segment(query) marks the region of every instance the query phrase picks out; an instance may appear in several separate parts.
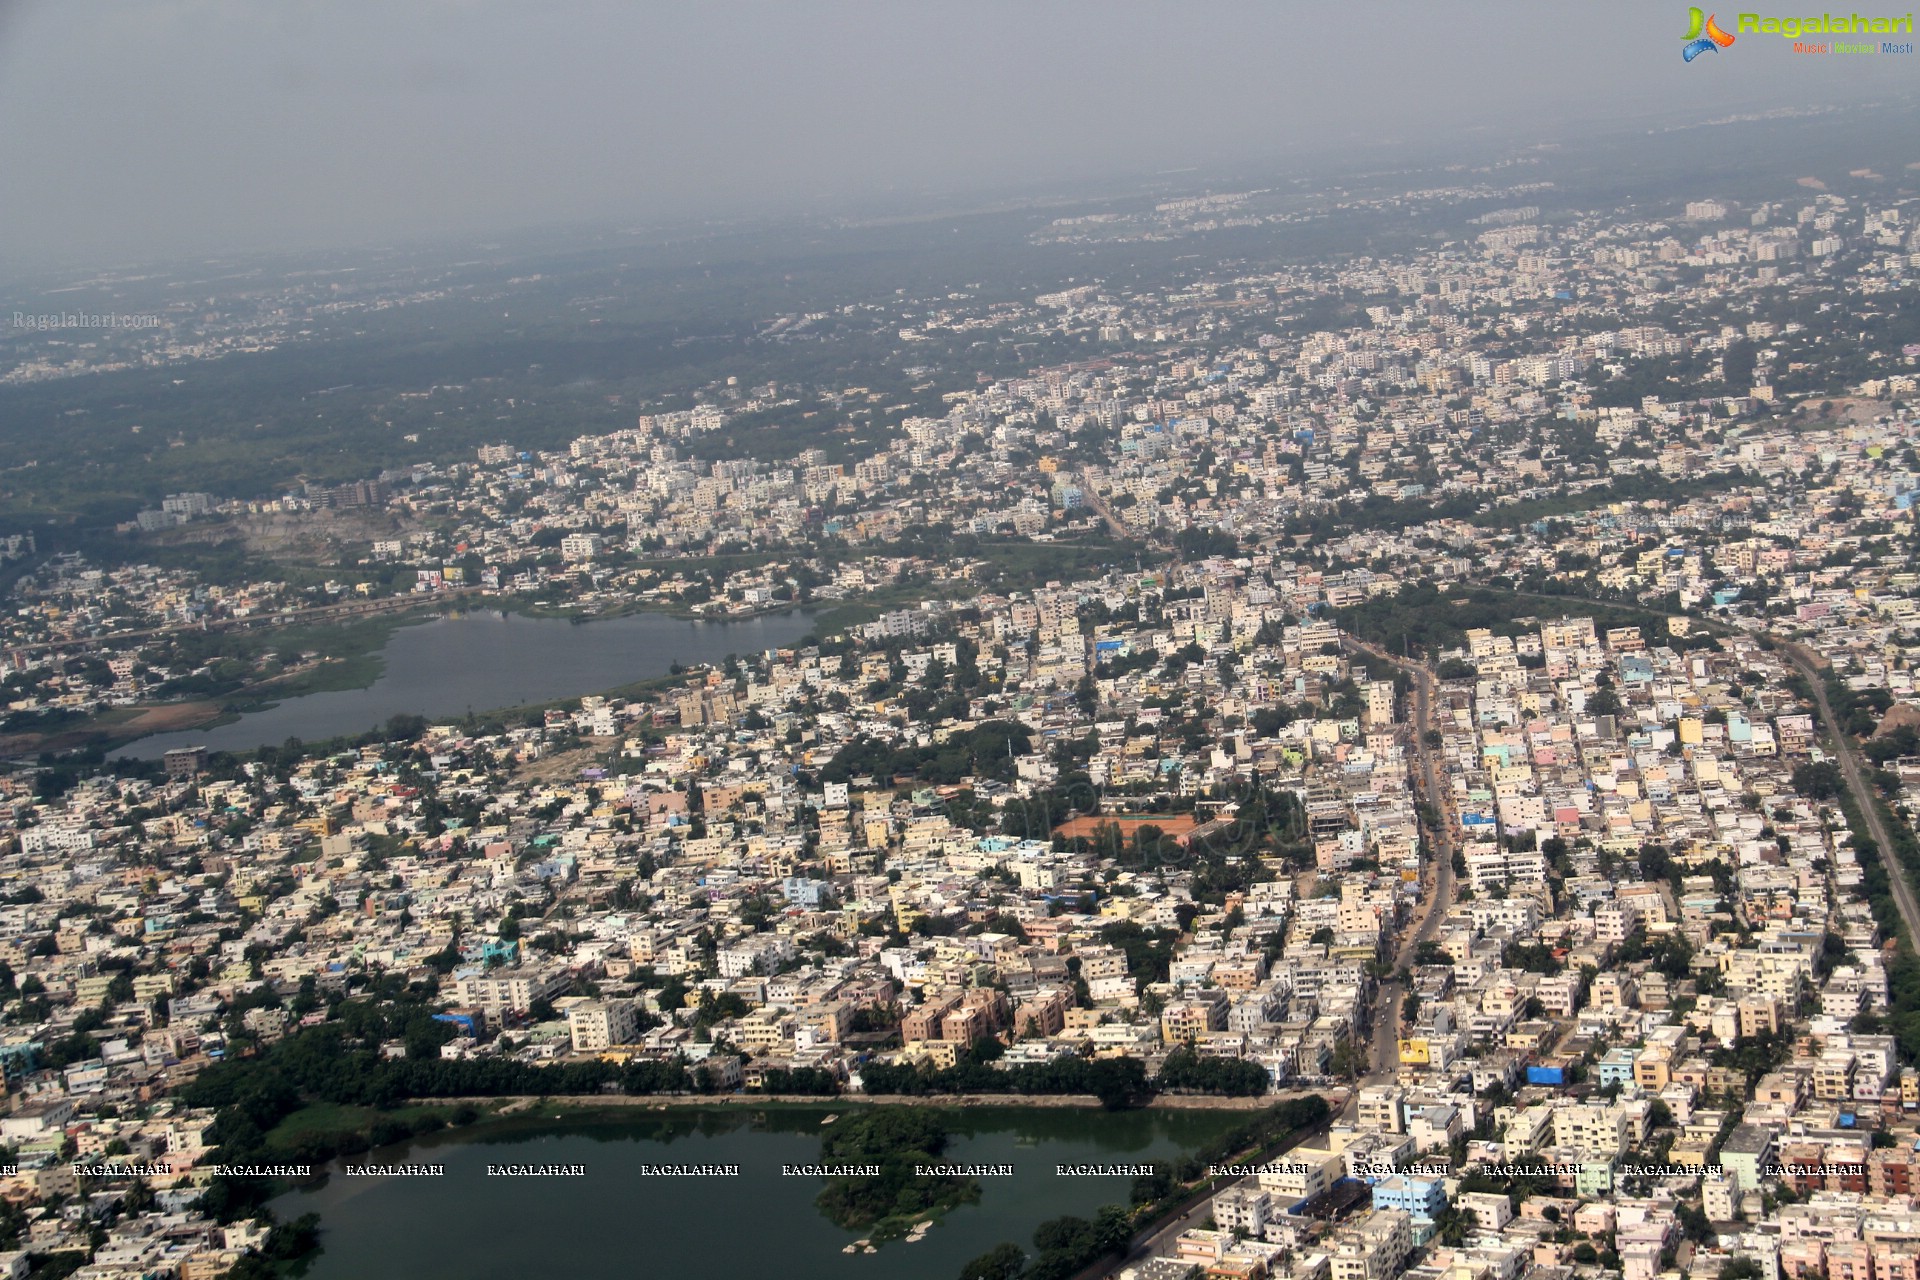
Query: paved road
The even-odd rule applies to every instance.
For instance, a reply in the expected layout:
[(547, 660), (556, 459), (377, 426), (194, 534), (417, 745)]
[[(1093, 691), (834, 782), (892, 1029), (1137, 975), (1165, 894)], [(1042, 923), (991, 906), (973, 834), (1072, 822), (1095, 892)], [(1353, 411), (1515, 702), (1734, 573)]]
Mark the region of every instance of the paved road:
[(1884, 824), (1879, 807), (1861, 769), (1858, 752), (1851, 737), (1837, 721), (1829, 703), (1825, 674), (1818, 670), (1810, 654), (1802, 646), (1779, 640), (1780, 648), (1805, 677), (1813, 693), (1820, 718), (1834, 746), (1844, 778), (1879, 850), (1893, 897), (1906, 928), (1910, 944), (1920, 951), (1920, 906), (1906, 868), (1901, 862)]
[(1082, 469), (1074, 475), (1082, 491), (1083, 499), (1106, 524), (1111, 535), (1117, 539), (1126, 540), (1132, 538), (1133, 534), (1118, 518), (1089, 479), (1086, 471)]
[[(1453, 903), (1455, 890), (1452, 860), (1458, 822), (1453, 810), (1451, 788), (1445, 785), (1445, 771), (1426, 734), (1433, 729), (1432, 708), (1436, 675), (1430, 666), (1397, 658), (1376, 646), (1348, 637), (1347, 648), (1408, 672), (1414, 682), (1411, 730), (1418, 771), (1417, 786), (1437, 816), (1437, 826), (1430, 831), (1430, 857), (1422, 863), (1421, 890), (1410, 925), (1400, 934), (1394, 961), (1395, 973), (1410, 966), (1421, 943), (1431, 941)], [(1407, 988), (1395, 977), (1381, 983), (1374, 1002), (1372, 1039), (1367, 1083), (1386, 1083), (1397, 1075), (1399, 1026)]]
[(1426, 798), (1439, 821), (1432, 833), (1433, 892), (1421, 898), (1421, 906), (1416, 909), (1416, 924), (1409, 931), (1396, 965), (1407, 967), (1421, 943), (1432, 941), (1454, 900), (1455, 889), (1452, 855), (1460, 833), (1451, 787), (1446, 783), (1444, 766), (1437, 750), (1427, 742), (1427, 734), (1434, 730), (1431, 708), (1435, 676), (1429, 666), (1410, 667), (1415, 680), (1415, 741)]

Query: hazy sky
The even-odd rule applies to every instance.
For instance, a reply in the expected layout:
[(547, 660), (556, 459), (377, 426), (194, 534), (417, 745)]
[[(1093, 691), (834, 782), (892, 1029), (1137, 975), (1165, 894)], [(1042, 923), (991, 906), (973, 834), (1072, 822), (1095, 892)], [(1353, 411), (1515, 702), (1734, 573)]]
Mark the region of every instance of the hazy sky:
[(178, 251), (340, 245), (566, 222), (843, 207), (868, 194), (1020, 187), (1365, 144), (1533, 129), (1631, 114), (1691, 119), (1735, 109), (1890, 96), (1915, 89), (1920, 57), (1797, 58), (1779, 37), (1752, 35), (1689, 66), (1680, 59), (1685, 4), (1627, 3), (1130, 0), (783, 0), (0, 0), (0, 260), (117, 263)]

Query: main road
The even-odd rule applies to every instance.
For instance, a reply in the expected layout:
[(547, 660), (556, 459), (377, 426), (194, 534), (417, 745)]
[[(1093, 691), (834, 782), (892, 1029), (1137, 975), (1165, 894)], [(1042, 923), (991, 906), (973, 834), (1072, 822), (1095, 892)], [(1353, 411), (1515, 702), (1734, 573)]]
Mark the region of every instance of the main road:
[(1433, 820), (1427, 827), (1430, 856), (1422, 861), (1420, 893), (1409, 925), (1397, 935), (1398, 947), (1393, 958), (1393, 974), (1383, 980), (1375, 996), (1368, 1082), (1385, 1083), (1397, 1074), (1399, 1027), (1407, 988), (1397, 975), (1410, 966), (1421, 944), (1432, 940), (1454, 901), (1455, 888), (1452, 858), (1459, 832), (1450, 786), (1445, 785), (1445, 769), (1428, 737), (1434, 729), (1433, 708), (1436, 675), (1430, 665), (1398, 659), (1384, 650), (1348, 635), (1342, 638), (1346, 648), (1408, 672), (1414, 682), (1411, 726), (1418, 773), (1418, 789), (1430, 808)]
[(1075, 473), (1075, 478), (1079, 483), (1083, 499), (1095, 512), (1105, 524), (1113, 537), (1120, 540), (1126, 540), (1136, 536), (1118, 517), (1091, 481), (1087, 470), (1083, 468)]
[[(1213, 1197), (1234, 1185), (1257, 1185), (1257, 1175), (1205, 1179), (1207, 1190), (1188, 1202), (1188, 1207), (1133, 1244), (1120, 1260), (1097, 1264), (1081, 1274), (1080, 1280), (1093, 1275), (1117, 1275), (1155, 1256), (1170, 1256), (1180, 1235), (1189, 1230), (1201, 1227), (1212, 1217)], [(1272, 1147), (1243, 1160), (1247, 1166), (1270, 1161), (1296, 1146), (1324, 1137), (1337, 1116), (1330, 1115), (1328, 1119), (1313, 1127), (1291, 1133)], [(1286, 1090), (1270, 1095), (1276, 1102), (1307, 1095), (1310, 1091)]]
[(1805, 647), (1774, 637), (1777, 644), (1806, 679), (1814, 698), (1820, 718), (1834, 747), (1844, 779), (1878, 849), (1894, 901), (1905, 926), (1910, 945), (1920, 952), (1920, 906), (1908, 872), (1886, 830), (1879, 806), (1864, 777), (1857, 750), (1848, 731), (1837, 720), (1830, 705), (1825, 676)]
[[(1443, 786), (1445, 771), (1426, 735), (1432, 730), (1435, 674), (1429, 666), (1403, 661), (1349, 636), (1342, 639), (1349, 652), (1359, 652), (1388, 665), (1407, 670), (1414, 681), (1411, 729), (1417, 757), (1419, 788), (1431, 806), (1435, 821), (1429, 829), (1429, 858), (1423, 860), (1420, 895), (1412, 920), (1398, 936), (1394, 963), (1396, 972), (1409, 966), (1421, 943), (1432, 940), (1455, 897), (1452, 855), (1458, 833), (1450, 788)], [(1372, 1016), (1374, 1024), (1371, 1067), (1365, 1082), (1383, 1082), (1393, 1079), (1398, 1058), (1398, 1029), (1406, 988), (1397, 978), (1390, 977), (1377, 988)], [(1200, 1226), (1211, 1216), (1212, 1197), (1225, 1187), (1217, 1184), (1178, 1214), (1135, 1244), (1122, 1260), (1088, 1272), (1113, 1276), (1149, 1258), (1168, 1255), (1182, 1232)], [(1314, 1129), (1291, 1135), (1280, 1145), (1282, 1150), (1325, 1134), (1327, 1127), (1357, 1105), (1358, 1089), (1353, 1089), (1345, 1108)], [(1260, 1157), (1271, 1160), (1274, 1151)], [(1249, 1179), (1232, 1179), (1226, 1185)]]

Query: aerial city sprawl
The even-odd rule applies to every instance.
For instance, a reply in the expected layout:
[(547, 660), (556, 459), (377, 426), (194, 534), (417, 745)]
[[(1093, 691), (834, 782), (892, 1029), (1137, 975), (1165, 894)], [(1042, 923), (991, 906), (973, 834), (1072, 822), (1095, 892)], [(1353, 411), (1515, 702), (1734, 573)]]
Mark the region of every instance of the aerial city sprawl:
[[(462, 1165), (455, 1137), (612, 1112), (615, 1123), (793, 1123), (808, 1143), (773, 1157), (663, 1144), (623, 1174), (637, 1190), (698, 1185), (720, 1219), (751, 1215), (745, 1178), (794, 1180), (851, 1261), (936, 1248), (952, 1212), (1019, 1176), (1094, 1191), (965, 1263), (963, 1279), (1912, 1280), (1920, 1273), (1920, 688), (1919, 197), (1914, 169), (1750, 178), (1735, 197), (1691, 178), (1628, 200), (1530, 150), (1491, 164), (993, 214), (1012, 271), (977, 265), (959, 227), (828, 227), (822, 236), (895, 236), (851, 279), (824, 283), (793, 244), (785, 280), (700, 242), (666, 266), (623, 239), (522, 262), (503, 252), (95, 275), (43, 300), (9, 294), (0, 362), (0, 643), (0, 1270), (101, 1280), (272, 1276), (325, 1241), (330, 1219), (287, 1210), (323, 1176), (382, 1187), (595, 1185), (604, 1145), (501, 1148)], [(1044, 1153), (982, 1146), (940, 1116), (989, 1109), (1185, 1117), (1193, 1139)], [(394, 701), (341, 729), (266, 731), (366, 686)], [(527, 647), (498, 670), (453, 646), (478, 625)], [(744, 319), (701, 311), (737, 270), (757, 281)], [(376, 681), (408, 641), (426, 646), (405, 690)], [(592, 684), (564, 684), (584, 645), (613, 645)]]

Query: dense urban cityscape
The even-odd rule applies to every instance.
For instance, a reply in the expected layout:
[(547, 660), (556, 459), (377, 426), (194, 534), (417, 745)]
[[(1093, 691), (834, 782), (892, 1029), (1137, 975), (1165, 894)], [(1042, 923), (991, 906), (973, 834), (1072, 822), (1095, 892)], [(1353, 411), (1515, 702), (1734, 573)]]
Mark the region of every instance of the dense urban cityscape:
[[(254, 1280), (326, 1255), (332, 1185), (594, 1180), (604, 1144), (540, 1150), (534, 1121), (721, 1135), (750, 1120), (807, 1140), (782, 1169), (853, 1259), (912, 1253), (1013, 1174), (1098, 1181), (1101, 1196), (965, 1263), (961, 1280), (1916, 1280), (1920, 1275), (1920, 424), (1920, 163), (1807, 177), (1784, 171), (1601, 204), (1537, 147), (1478, 164), (1021, 211), (1020, 250), (1085, 274), (846, 287), (720, 338), (668, 336), (685, 361), (626, 380), (437, 372), (300, 384), (304, 454), (253, 422), (245, 369), (324, 369), (329, 348), (497, 311), (579, 329), (625, 324), (627, 262), (544, 269), (396, 255), (359, 268), (101, 272), (41, 324), (22, 308), (0, 343), (0, 393), (22, 426), (1, 468), (0, 764), (0, 1271), (87, 1280)], [(569, 696), (380, 715), (352, 733), (246, 738), (264, 711), (375, 684), (394, 636), (502, 614), (550, 649), (640, 618), (693, 624), (690, 645)], [(966, 1145), (968, 1116), (1011, 1111), (1189, 1124), (1058, 1161)], [(634, 1178), (705, 1187), (715, 1218), (746, 1209), (741, 1160), (663, 1141)], [(1221, 250), (1217, 236), (1341, 236), (1365, 240), (1279, 259)], [(186, 385), (236, 399), (208, 415), (127, 390)], [(453, 1163), (467, 1139), (502, 1146), (481, 1166)]]

